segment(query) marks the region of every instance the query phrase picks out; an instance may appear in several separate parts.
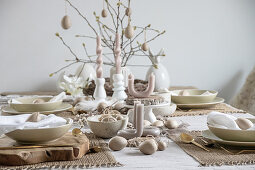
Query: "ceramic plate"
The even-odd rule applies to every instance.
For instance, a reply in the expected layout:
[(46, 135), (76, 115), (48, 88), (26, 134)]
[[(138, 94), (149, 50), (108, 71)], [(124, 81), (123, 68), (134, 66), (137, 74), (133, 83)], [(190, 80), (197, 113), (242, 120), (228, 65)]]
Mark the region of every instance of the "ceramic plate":
[(201, 108), (205, 108), (213, 106), (217, 104), (225, 102), (224, 101), (224, 99), (219, 97), (217, 97), (211, 102), (207, 103), (203, 103), (187, 104), (177, 104), (177, 107), (183, 109), (190, 109)]
[[(53, 110), (49, 111), (39, 112), (42, 114), (48, 115), (46, 114), (48, 114), (60, 112), (68, 110), (72, 108), (72, 105), (71, 105), (67, 103), (62, 103), (60, 106)], [(3, 107), (2, 112), (4, 113), (16, 115), (21, 114), (30, 114), (34, 112), (19, 112), (15, 110), (9, 106), (5, 106), (7, 107)]]
[(204, 130), (206, 131), (202, 131), (202, 136), (207, 139), (212, 140), (220, 144), (228, 145), (232, 146), (251, 147), (255, 147), (255, 142), (245, 142), (233, 141), (229, 141), (221, 139), (216, 136), (209, 130)]

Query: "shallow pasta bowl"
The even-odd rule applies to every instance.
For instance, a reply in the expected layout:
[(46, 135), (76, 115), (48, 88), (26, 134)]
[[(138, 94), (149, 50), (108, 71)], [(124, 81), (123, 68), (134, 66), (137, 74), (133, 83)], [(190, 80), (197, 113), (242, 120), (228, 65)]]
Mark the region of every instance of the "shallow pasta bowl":
[[(239, 130), (227, 129), (215, 127), (208, 125), (209, 130), (216, 136), (224, 140), (231, 141), (249, 142), (255, 142), (255, 130)], [(255, 123), (255, 119), (248, 119), (250, 120), (254, 123)]]
[[(11, 108), (12, 108), (19, 112), (37, 112), (48, 111), (53, 110), (60, 106), (62, 103), (62, 101), (48, 102), (52, 97), (22, 97), (14, 99), (19, 102), (21, 103), (13, 103), (10, 99), (8, 102)], [(35, 101), (37, 99), (42, 99), (46, 102), (44, 103), (33, 103), (34, 99)]]
[[(193, 89), (189, 90), (184, 90), (190, 94), (187, 96), (179, 96), (179, 93), (183, 90), (176, 90), (172, 91), (172, 97), (171, 97), (173, 102), (177, 104), (188, 104), (205, 103), (212, 102), (215, 98), (217, 96), (218, 92), (213, 90), (204, 90)], [(211, 92), (207, 95), (200, 95), (206, 92), (207, 91)]]
[(68, 122), (64, 125), (59, 126), (55, 127), (47, 128), (27, 129), (18, 129), (11, 132), (5, 134), (5, 135), (14, 140), (20, 143), (31, 144), (45, 143), (59, 138), (66, 134), (71, 127), (73, 122), (72, 119), (66, 119), (67, 121)]

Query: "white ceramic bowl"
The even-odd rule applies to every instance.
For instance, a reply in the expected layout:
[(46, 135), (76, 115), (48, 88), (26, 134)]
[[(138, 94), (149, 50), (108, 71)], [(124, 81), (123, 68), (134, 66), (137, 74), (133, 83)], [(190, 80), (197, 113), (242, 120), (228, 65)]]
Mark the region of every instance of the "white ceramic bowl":
[[(18, 100), (16, 101), (21, 102), (21, 104), (17, 103), (12, 103), (10, 99), (9, 102), (10, 107), (14, 109), (19, 112), (35, 112), (50, 111), (55, 109), (62, 104), (62, 101), (51, 102), (47, 102), (48, 101), (53, 97), (21, 97), (14, 100)], [(47, 103), (39, 103), (33, 104), (32, 102), (36, 99), (43, 99)]]
[[(218, 93), (217, 91), (209, 90), (204, 90), (192, 89), (190, 90), (184, 90), (186, 91), (191, 95), (187, 96), (179, 96), (179, 93), (183, 90), (176, 90), (172, 91), (172, 101), (177, 104), (190, 104), (201, 103), (205, 103), (212, 102), (214, 100)], [(213, 94), (205, 95), (200, 95), (202, 94), (207, 91), (208, 91)], [(174, 95), (175, 94), (177, 95)]]
[[(224, 140), (231, 141), (249, 142), (255, 142), (255, 130), (235, 130), (219, 128), (208, 125), (208, 127), (213, 134), (218, 137)], [(255, 119), (248, 119), (251, 120), (254, 124), (255, 120)]]
[(7, 136), (16, 141), (20, 143), (32, 144), (41, 143), (45, 143), (59, 138), (66, 134), (71, 127), (73, 122), (72, 119), (66, 119), (67, 121), (68, 122), (64, 125), (56, 127), (48, 128), (29, 129), (22, 129), (15, 130), (11, 132), (4, 134)]
[(127, 115), (123, 115), (122, 114), (123, 118), (122, 120), (118, 120), (115, 122), (99, 122), (98, 119), (101, 115), (97, 115), (89, 117), (88, 116), (87, 121), (88, 125), (93, 133), (97, 136), (103, 138), (110, 138), (116, 136), (118, 131), (123, 129), (127, 127), (128, 121), (128, 117)]
[(168, 92), (154, 92), (153, 95), (160, 96), (164, 98), (165, 100), (166, 101), (170, 103), (171, 103), (171, 92), (170, 91)]

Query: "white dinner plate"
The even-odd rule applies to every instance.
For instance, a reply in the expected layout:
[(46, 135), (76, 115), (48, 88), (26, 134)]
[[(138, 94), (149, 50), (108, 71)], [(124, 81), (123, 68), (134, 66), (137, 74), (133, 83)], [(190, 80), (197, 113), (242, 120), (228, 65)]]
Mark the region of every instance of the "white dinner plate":
[(247, 147), (255, 147), (255, 142), (245, 142), (233, 141), (229, 141), (221, 139), (216, 136), (209, 130), (204, 130), (206, 131), (202, 131), (202, 136), (207, 139), (214, 141), (220, 144), (228, 145), (232, 146)]
[[(49, 114), (60, 112), (68, 110), (72, 108), (72, 105), (67, 103), (63, 103), (55, 109), (54, 110), (39, 112), (42, 114), (48, 115)], [(15, 110), (9, 106), (6, 106), (2, 108), (2, 112), (4, 113), (16, 115), (23, 114), (30, 114), (34, 112), (19, 112)]]
[(211, 102), (206, 103), (202, 103), (186, 104), (177, 104), (177, 107), (183, 109), (192, 109), (205, 108), (213, 106), (217, 104), (225, 102), (224, 101), (224, 99), (219, 97), (217, 97)]

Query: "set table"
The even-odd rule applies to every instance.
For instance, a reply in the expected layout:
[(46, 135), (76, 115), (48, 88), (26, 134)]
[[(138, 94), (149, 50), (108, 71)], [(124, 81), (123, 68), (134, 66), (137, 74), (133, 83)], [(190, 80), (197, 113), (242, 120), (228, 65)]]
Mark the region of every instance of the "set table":
[[(122, 167), (118, 167), (106, 168), (109, 169), (153, 169), (173, 169), (177, 170), (182, 169), (186, 170), (201, 169), (212, 170), (210, 169), (223, 170), (227, 169), (230, 170), (251, 169), (255, 169), (255, 165), (244, 165), (236, 166), (238, 165), (230, 166), (215, 166), (203, 167), (195, 160), (190, 156), (183, 151), (179, 146), (168, 138), (164, 137), (163, 136), (163, 140), (169, 140), (169, 144), (168, 148), (164, 151), (159, 151), (152, 155), (145, 155), (140, 152), (137, 148), (127, 147), (120, 151), (116, 151), (112, 153), (118, 162), (124, 165)], [(189, 124), (188, 130), (192, 131), (193, 130), (198, 130), (200, 131), (208, 129), (206, 123), (207, 115), (199, 115), (197, 116), (187, 116), (173, 117), (176, 119)], [(253, 115), (246, 113), (233, 113), (233, 116), (240, 117), (250, 118), (254, 117)], [(0, 105), (3, 98), (7, 98), (4, 96), (0, 96)], [(93, 169), (99, 169), (98, 167)], [(103, 167), (99, 168), (102, 169)], [(88, 129), (85, 130), (88, 131)]]

